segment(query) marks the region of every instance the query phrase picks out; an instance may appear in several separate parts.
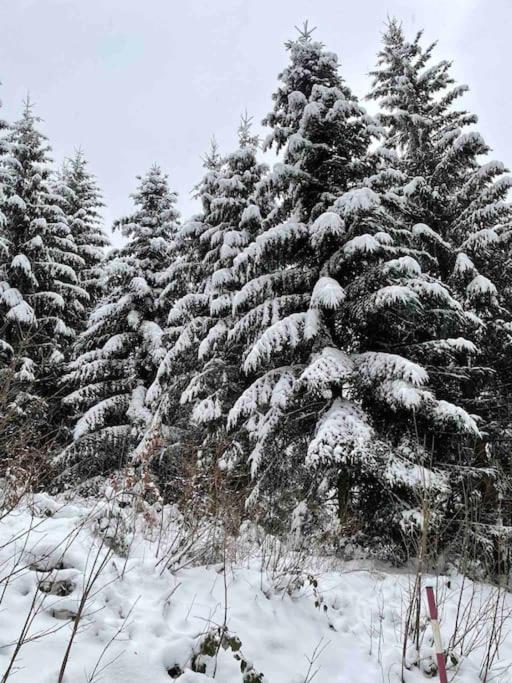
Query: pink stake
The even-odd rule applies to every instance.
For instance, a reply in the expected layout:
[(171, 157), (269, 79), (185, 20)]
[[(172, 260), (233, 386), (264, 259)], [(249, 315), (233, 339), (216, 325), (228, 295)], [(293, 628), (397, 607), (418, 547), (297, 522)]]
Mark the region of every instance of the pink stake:
[(434, 639), (439, 676), (440, 683), (448, 683), (444, 650), (442, 643), (440, 628), (438, 620), (438, 614), (433, 587), (429, 584), (426, 588), (428, 605), (432, 628)]

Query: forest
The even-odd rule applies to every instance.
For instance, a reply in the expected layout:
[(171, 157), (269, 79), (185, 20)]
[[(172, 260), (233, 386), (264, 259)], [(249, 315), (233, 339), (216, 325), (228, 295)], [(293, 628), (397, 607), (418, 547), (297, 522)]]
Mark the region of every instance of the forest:
[[(134, 180), (132, 213), (104, 226), (102, 192), (83, 149), (56, 163), (34, 104), (27, 98), (16, 121), (0, 120), (0, 600), (10, 622), (0, 612), (0, 669), (4, 680), (50, 683), (140, 681), (279, 683), (418, 682), (439, 674), (432, 628), (424, 605), (424, 587), (433, 577), (444, 612), (444, 649), (452, 682), (507, 681), (512, 663), (512, 640), (508, 632), (511, 523), (512, 233), (511, 178), (478, 131), (478, 117), (460, 106), (468, 87), (455, 82), (450, 61), (439, 61), (421, 32), (409, 37), (398, 20), (387, 21), (365, 94), (358, 98), (343, 77), (338, 58), (306, 22), (286, 45), (287, 58), (270, 93), (264, 140), (255, 135), (252, 116), (243, 112), (231, 152), (219, 149), (214, 137), (197, 170), (197, 215), (182, 217), (172, 179), (180, 170), (153, 165)], [(276, 600), (311, 647), (297, 674), (292, 640), (278, 656), (264, 638), (266, 603)], [(326, 638), (342, 637), (357, 616), (357, 593), (362, 604), (360, 664), (352, 670), (339, 664), (345, 640), (326, 650)], [(196, 593), (203, 595), (202, 622), (185, 627)], [(215, 618), (205, 596), (212, 575), (222, 608)], [(27, 657), (46, 662), (43, 675), (32, 672)], [(143, 665), (126, 647), (154, 653)], [(274, 627), (273, 642), (285, 637), (289, 624)], [(152, 599), (163, 611), (157, 625)], [(111, 232), (122, 237), (112, 247)]]

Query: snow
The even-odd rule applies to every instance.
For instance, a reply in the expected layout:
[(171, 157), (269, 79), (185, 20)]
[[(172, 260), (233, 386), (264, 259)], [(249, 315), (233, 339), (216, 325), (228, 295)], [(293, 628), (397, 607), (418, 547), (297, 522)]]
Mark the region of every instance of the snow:
[[(303, 110), (303, 114), (301, 120), (301, 126), (306, 127), (309, 123), (311, 119), (316, 120), (320, 119), (322, 111), (320, 103), (312, 101), (305, 106)], [(294, 136), (290, 136), (290, 138)]]
[(32, 267), (30, 261), (26, 255), (22, 254), (18, 254), (11, 260), (11, 267), (16, 270), (17, 269), (23, 271), (28, 277), (32, 272)]
[(9, 307), (13, 307), (23, 302), (23, 297), (20, 291), (16, 288), (11, 288), (5, 281), (0, 284), (0, 301)]
[(311, 231), (311, 243), (313, 247), (317, 248), (321, 245), (323, 241), (330, 237), (335, 238), (340, 238), (343, 234), (345, 230), (345, 226), (343, 220), (337, 213), (331, 212), (325, 212), (318, 217), (313, 223), (310, 229)]
[(389, 234), (385, 232), (381, 231), (378, 231), (374, 236), (375, 238), (380, 244), (385, 245), (392, 245), (394, 241), (393, 237)]
[(452, 338), (442, 339), (435, 342), (438, 345), (448, 349), (466, 353), (474, 355), (478, 353), (478, 349), (475, 344), (471, 341), (461, 337), (456, 338)]
[(476, 298), (482, 296), (492, 296), (496, 295), (497, 291), (496, 287), (489, 279), (482, 275), (477, 275), (469, 284), (466, 289), (469, 298)]
[(427, 225), (422, 223), (418, 223), (413, 226), (412, 231), (413, 235), (417, 237), (424, 237), (438, 243), (448, 250), (451, 250), (451, 245), (442, 239), (439, 234)]
[(414, 277), (421, 276), (421, 266), (415, 259), (409, 256), (404, 256), (399, 258), (390, 260), (384, 265), (383, 269), (385, 273)]
[(174, 303), (173, 307), (169, 310), (168, 321), (170, 325), (181, 322), (197, 307), (209, 305), (208, 296), (209, 295), (197, 293), (190, 293), (185, 295)]
[(438, 281), (434, 281), (422, 278), (409, 279), (408, 287), (414, 292), (424, 298), (441, 301), (447, 308), (451, 308), (458, 311), (461, 307), (457, 300), (453, 298), (448, 289)]
[(219, 343), (226, 339), (228, 332), (228, 328), (226, 324), (223, 320), (219, 320), (208, 332), (208, 333), (200, 343), (198, 350), (198, 356), (199, 360), (203, 360), (209, 356), (217, 347)]
[(304, 340), (313, 340), (319, 334), (321, 327), (321, 315), (319, 311), (311, 307), (306, 313), (304, 327)]
[(466, 147), (476, 148), (477, 153), (484, 152), (488, 149), (482, 137), (477, 131), (472, 131), (468, 133), (462, 134), (454, 141), (453, 146), (457, 151), (464, 151)]
[(307, 101), (306, 97), (302, 92), (298, 91), (292, 91), (288, 96), (288, 102), (290, 109), (300, 110), (306, 105)]
[(396, 305), (419, 305), (419, 297), (412, 289), (407, 286), (397, 285), (390, 285), (381, 288), (372, 296), (373, 304), (376, 310)]
[(347, 241), (343, 248), (346, 255), (348, 256), (352, 256), (357, 253), (363, 253), (363, 254), (376, 252), (381, 249), (381, 244), (377, 241), (373, 235), (367, 234), (363, 234), (355, 237)]
[(474, 417), (470, 415), (463, 409), (445, 400), (439, 400), (433, 411), (434, 418), (441, 424), (449, 428), (454, 428), (458, 431), (465, 432), (475, 436), (479, 436), (480, 432)]
[[(102, 503), (54, 498), (41, 494), (29, 498), (0, 521), (0, 572), (4, 587), (0, 627), (1, 638), (0, 671), (6, 671), (33, 599), (37, 610), (16, 660), (13, 679), (21, 683), (55, 683), (72, 630), (71, 615), (75, 614), (86, 582), (91, 578), (96, 555), (104, 564), (85, 607), (65, 673), (65, 683), (88, 681), (96, 665), (101, 672), (95, 680), (111, 683), (168, 683), (173, 667), (178, 683), (243, 683), (237, 652), (271, 683), (305, 683), (310, 660), (317, 652), (314, 666), (322, 683), (366, 683), (383, 680), (400, 683), (402, 634), (405, 607), (414, 587), (414, 576), (356, 561), (348, 562), (300, 554), (246, 522), (228, 564), (215, 557), (213, 529), (199, 529), (194, 538), (186, 537), (179, 514), (171, 507), (135, 519), (130, 507), (121, 518), (114, 494)], [(479, 683), (478, 670), (485, 654), (484, 635), (491, 627), (492, 614), (483, 607), (496, 601), (496, 589), (458, 576), (426, 576), (425, 583), (436, 587), (444, 643), (449, 642), (459, 612), (478, 622), (479, 642), (449, 670), (452, 683)], [(215, 675), (215, 657), (203, 656), (206, 674), (191, 671), (191, 660), (207, 631), (223, 625), (226, 607), (228, 634), (239, 650), (220, 647)], [(434, 653), (425, 597), (421, 608), (421, 669), (427, 667)], [(123, 555), (109, 549), (109, 526), (114, 518), (127, 525), (128, 551)], [(501, 647), (493, 681), (505, 683), (512, 658), (512, 644), (507, 636)], [(404, 669), (405, 683), (424, 683), (428, 678), (415, 666)], [(190, 551), (181, 562), (173, 547), (181, 544), (186, 543)], [(415, 481), (426, 476), (419, 469), (403, 469)], [(504, 595), (504, 612), (512, 610), (511, 596)], [(170, 570), (161, 561), (168, 553)], [(462, 607), (457, 609), (460, 594)]]
[(433, 395), (429, 392), (418, 388), (409, 382), (399, 379), (392, 379), (386, 381), (381, 384), (378, 390), (378, 394), (394, 409), (401, 407), (410, 410), (417, 410), (424, 402), (433, 400)]
[(36, 236), (28, 241), (27, 244), (31, 249), (41, 249), (45, 246), (44, 245), (43, 241), (40, 235), (36, 235)]
[(366, 352), (358, 355), (355, 361), (357, 371), (363, 380), (369, 382), (374, 382), (379, 380), (396, 379), (400, 379), (405, 381), (416, 387), (421, 386), (427, 383), (429, 379), (428, 374), (424, 368), (417, 364), (399, 355), (380, 352)]
[(18, 195), (14, 194), (8, 198), (6, 202), (8, 206), (18, 209), (20, 212), (24, 212), (26, 209), (26, 202)]
[(345, 291), (341, 285), (334, 279), (329, 277), (321, 277), (315, 285), (311, 297), (311, 307), (318, 308), (335, 309), (339, 307), (345, 298)]
[(311, 388), (322, 391), (324, 387), (337, 384), (351, 376), (354, 368), (354, 362), (344, 351), (333, 347), (325, 347), (320, 353), (315, 355), (300, 377), (301, 382)]
[(457, 256), (454, 269), (454, 273), (461, 276), (468, 272), (473, 273), (475, 268), (472, 261), (465, 253), (461, 252)]
[(233, 292), (228, 292), (223, 294), (216, 296), (210, 300), (210, 305), (209, 307), (210, 313), (213, 317), (220, 315), (224, 312), (230, 311), (232, 307), (233, 296)]
[(404, 485), (409, 488), (413, 488), (420, 492), (426, 489), (435, 490), (446, 494), (450, 492), (449, 478), (449, 474), (438, 470), (432, 470), (420, 465), (415, 464), (405, 460), (401, 460), (394, 458), (388, 463), (384, 472), (384, 476), (391, 485)]
[(132, 338), (131, 334), (127, 332), (116, 334), (108, 338), (101, 350), (101, 356), (106, 357), (114, 356), (121, 352), (126, 348), (126, 344), (129, 343)]
[(259, 207), (257, 205), (251, 204), (246, 207), (243, 211), (241, 216), (240, 223), (241, 226), (254, 221), (261, 221), (261, 215)]
[(199, 402), (194, 408), (192, 414), (192, 421), (197, 424), (207, 423), (215, 420), (222, 416), (222, 407), (217, 396), (208, 397)]
[(145, 278), (138, 276), (132, 279), (129, 286), (131, 290), (135, 292), (138, 297), (142, 297), (146, 296), (151, 297), (153, 293), (151, 288), (148, 284)]
[(103, 426), (106, 416), (114, 412), (121, 412), (129, 407), (129, 399), (125, 396), (114, 395), (103, 400), (95, 404), (81, 416), (77, 422), (73, 431), (73, 437), (75, 441), (92, 432), (99, 426)]
[(281, 320), (278, 321), (266, 329), (265, 331), (252, 347), (244, 362), (244, 369), (246, 373), (255, 370), (262, 365), (265, 360), (278, 353), (287, 345), (292, 348), (297, 347), (304, 338), (307, 314), (305, 313), (294, 313)]
[(257, 263), (263, 259), (271, 250), (279, 248), (287, 244), (294, 244), (308, 235), (308, 229), (304, 224), (291, 220), (287, 222), (268, 229), (257, 237), (250, 245), (235, 258), (233, 263), (235, 270), (240, 270), (248, 263), (252, 262)]
[(312, 278), (313, 274), (309, 271), (305, 272), (300, 268), (292, 268), (294, 267), (283, 270), (279, 270), (253, 278), (242, 287), (235, 295), (233, 299), (233, 312), (237, 313), (249, 304), (256, 305), (261, 302), (267, 304), (276, 298), (276, 292), (293, 290), (298, 283), (310, 284), (313, 285)]
[(36, 372), (36, 366), (32, 359), (25, 357), (21, 358), (21, 364), (16, 374), (18, 379), (23, 382), (32, 382), (35, 380)]
[(14, 306), (7, 312), (6, 317), (8, 320), (15, 321), (23, 325), (35, 325), (37, 321), (34, 311), (31, 306), (24, 301), (21, 301), (20, 303)]
[(146, 349), (150, 351), (153, 359), (157, 362), (162, 361), (162, 356), (165, 352), (162, 343), (163, 335), (163, 331), (159, 325), (152, 321), (144, 320), (140, 326), (140, 331), (145, 344)]
[(403, 192), (406, 196), (415, 194), (419, 190), (425, 185), (425, 180), (420, 176), (414, 178), (402, 187)]
[(461, 247), (475, 251), (483, 250), (487, 249), (491, 245), (495, 244), (499, 241), (499, 237), (495, 229), (491, 228), (484, 228), (470, 235)]
[(211, 280), (213, 287), (221, 287), (234, 281), (233, 271), (229, 268), (221, 268), (213, 273)]
[(243, 417), (247, 417), (256, 412), (260, 407), (270, 404), (275, 386), (283, 376), (287, 376), (293, 381), (293, 375), (288, 368), (280, 368), (266, 373), (256, 380), (242, 393), (233, 406), (229, 413), (228, 420), (228, 428), (232, 429)]
[(374, 431), (368, 422), (363, 411), (353, 403), (342, 399), (336, 399), (326, 413), (320, 418), (315, 435), (309, 445), (306, 460), (308, 465), (317, 466), (323, 463), (347, 463), (358, 457), (364, 457), (374, 436)]
[[(290, 154), (297, 155), (305, 148), (308, 146), (308, 142), (300, 133), (296, 133), (289, 136), (287, 145), (287, 149)], [(317, 118), (314, 116), (315, 108), (312, 109), (313, 116), (309, 116), (308, 118)], [(307, 124), (307, 119), (303, 118), (303, 122)], [(316, 103), (312, 103), (314, 108)]]
[(346, 217), (359, 212), (368, 212), (373, 210), (381, 205), (379, 195), (369, 188), (361, 188), (346, 192), (341, 197), (337, 199), (334, 205), (336, 209), (340, 212), (342, 216)]
[(129, 403), (126, 409), (126, 415), (132, 424), (144, 426), (150, 423), (151, 419), (151, 413), (147, 408), (145, 404), (146, 390), (142, 384), (140, 384), (133, 389)]

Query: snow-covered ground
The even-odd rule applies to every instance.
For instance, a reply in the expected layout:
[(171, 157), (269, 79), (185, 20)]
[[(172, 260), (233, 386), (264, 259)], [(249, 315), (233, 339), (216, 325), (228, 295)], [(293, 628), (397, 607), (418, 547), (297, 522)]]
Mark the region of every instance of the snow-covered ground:
[[(214, 679), (222, 683), (364, 683), (401, 681), (403, 632), (414, 576), (300, 557), (267, 538), (262, 545), (248, 527), (237, 543), (222, 544), (224, 561), (194, 567), (199, 557), (207, 558), (205, 537), (198, 527), (192, 539), (178, 529), (180, 520), (172, 508), (161, 513), (159, 524), (149, 515), (139, 517), (134, 534), (116, 506), (60, 501), (41, 494), (19, 505), (0, 521), (0, 671), (17, 683), (154, 682), (205, 683)], [(448, 642), (458, 616), (458, 635), (466, 634), (454, 651), (464, 653), (450, 669), (450, 680), (468, 683), (478, 682), (491, 624), (504, 624), (499, 640), (499, 658), (486, 680), (511, 681), (512, 635), (508, 633), (512, 600), (506, 595), (495, 618), (496, 590), (458, 577), (437, 579), (443, 636)], [(432, 655), (431, 632), (424, 606), (422, 615), (421, 662), (402, 671), (405, 683), (425, 682)], [(224, 648), (205, 635), (225, 626)], [(62, 680), (58, 677), (79, 614), (79, 619)], [(113, 524), (119, 523), (119, 535), (112, 541)], [(195, 654), (195, 669), (206, 667), (206, 674), (191, 671)], [(413, 648), (408, 648), (407, 661), (415, 660)], [(84, 591), (90, 595), (79, 607)], [(175, 570), (166, 568), (168, 558)]]

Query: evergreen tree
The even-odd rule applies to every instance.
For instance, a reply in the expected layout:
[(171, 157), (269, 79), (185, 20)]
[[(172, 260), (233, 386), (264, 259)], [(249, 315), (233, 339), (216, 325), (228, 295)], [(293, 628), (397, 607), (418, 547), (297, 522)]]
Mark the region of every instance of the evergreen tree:
[[(473, 127), (478, 121), (476, 116), (453, 106), (468, 88), (454, 83), (449, 62), (432, 63), (434, 45), (424, 48), (421, 43), (421, 32), (409, 43), (397, 21), (391, 21), (385, 33), (373, 82), (371, 97), (379, 101), (383, 109), (380, 118), (385, 130), (384, 145), (396, 173), (391, 175), (390, 192), (395, 198), (396, 209), (413, 233), (416, 246), (425, 251), (429, 258), (424, 260), (424, 268), (451, 289), (462, 306), (474, 314), (475, 326), (473, 337), (478, 352), (462, 363), (455, 363), (438, 378), (443, 392), (451, 396), (458, 390), (461, 404), (486, 418), (481, 427), (482, 435), (473, 449), (463, 448), (464, 456), (453, 470), (452, 479), (461, 478), (461, 483), (481, 492), (505, 487), (504, 467), (508, 470), (508, 453), (498, 451), (494, 459), (486, 445), (508, 428), (508, 414), (504, 416), (495, 406), (507, 403), (511, 369), (509, 359), (511, 325), (510, 268), (509, 254), (512, 208), (506, 198), (512, 182), (502, 162), (481, 160), (491, 150)], [(491, 510), (497, 505), (495, 495), (486, 503)], [(447, 462), (454, 462), (454, 456), (447, 452)]]
[(2, 208), (4, 216), (2, 231), (4, 246), (0, 267), (0, 304), (2, 315), (2, 330), (3, 372), (13, 376), (14, 381), (32, 394), (44, 399), (50, 398), (55, 391), (55, 382), (60, 366), (75, 336), (77, 319), (87, 300), (87, 293), (80, 287), (76, 273), (82, 264), (64, 214), (52, 189), (52, 171), (48, 154), (50, 150), (44, 137), (37, 128), (38, 118), (34, 115), (32, 104), (27, 100), (21, 118), (14, 124), (7, 137), (8, 151), (2, 161), (5, 181)]
[(83, 314), (82, 326), (85, 326), (88, 315), (95, 307), (101, 295), (101, 265), (104, 258), (104, 248), (109, 245), (109, 240), (101, 228), (101, 218), (100, 211), (103, 206), (101, 194), (94, 176), (89, 172), (86, 158), (81, 150), (77, 150), (74, 156), (65, 161), (57, 185), (57, 190), (63, 199), (63, 209), (66, 213), (69, 227), (73, 236), (78, 254), (83, 261), (83, 267), (76, 269), (80, 284), (87, 292), (89, 296), (88, 305)]
[(198, 338), (196, 353), (201, 370), (192, 376), (180, 399), (182, 404), (193, 406), (191, 418), (194, 423), (204, 426), (206, 433), (202, 448), (220, 457), (222, 466), (234, 465), (241, 448), (236, 439), (227, 437), (225, 431), (228, 412), (247, 382), (241, 368), (242, 347), (232, 335), (237, 319), (234, 309), (234, 299), (237, 289), (237, 282), (232, 268), (235, 258), (262, 232), (262, 216), (270, 212), (270, 203), (259, 188), (268, 168), (257, 160), (258, 138), (251, 134), (249, 118), (245, 114), (239, 128), (239, 148), (226, 156), (215, 180), (215, 194), (209, 206), (209, 230), (203, 234), (202, 274), (201, 291), (206, 297), (208, 308), (205, 318), (205, 334)]
[[(280, 85), (273, 97), (274, 109), (263, 121), (273, 127), (265, 145), (274, 147), (283, 159), (261, 185), (261, 190), (273, 193), (276, 209), (265, 218), (265, 230), (234, 260), (234, 273), (241, 286), (235, 298), (235, 310), (238, 320), (229, 336), (245, 349), (244, 368), (253, 382), (231, 412), (229, 425), (232, 429), (247, 417), (247, 437), (252, 444), (251, 462), (255, 482), (261, 479), (263, 452), (277, 466), (264, 477), (277, 496), (280, 488), (291, 498), (302, 500), (303, 473), (289, 450), (291, 434), (282, 429), (285, 411), (268, 403), (273, 386), (284, 392), (291, 377), (288, 366), (290, 358), (259, 377), (256, 368), (248, 367), (251, 345), (276, 323), (300, 319), (308, 306), (311, 291), (320, 268), (308, 238), (308, 224), (334, 201), (353, 175), (352, 183), (363, 177), (363, 158), (371, 137), (367, 116), (339, 76), (337, 55), (326, 51), (322, 44), (313, 40), (307, 25), (297, 39), (286, 44), (291, 58), (289, 65), (280, 75)], [(259, 387), (262, 393), (249, 412), (241, 408), (246, 396)], [(311, 350), (295, 348), (292, 361), (293, 366), (303, 366)], [(296, 442), (306, 446), (310, 429), (305, 425), (295, 433)], [(283, 515), (276, 505), (276, 516)], [(261, 487), (255, 486), (254, 498)], [(287, 458), (275, 456), (287, 452)]]
[(66, 477), (74, 472), (92, 476), (137, 459), (136, 449), (152, 418), (145, 406), (146, 393), (165, 354), (163, 343), (162, 314), (158, 304), (162, 288), (162, 273), (174, 255), (174, 242), (179, 216), (175, 206), (177, 197), (169, 188), (167, 177), (157, 165), (140, 179), (138, 190), (132, 195), (136, 208), (133, 214), (117, 222), (114, 227), (129, 239), (127, 244), (112, 253), (105, 265), (105, 299), (90, 315), (89, 326), (78, 338), (76, 359), (70, 363), (64, 383), (73, 390), (63, 401), (75, 412), (74, 441), (58, 458), (58, 464), (67, 466)]
[(219, 194), (219, 181), (224, 163), (213, 138), (210, 150), (203, 159), (205, 174), (195, 189), (195, 196), (201, 201), (202, 211), (184, 224), (177, 233), (175, 259), (162, 275), (162, 281), (165, 286), (160, 297), (160, 305), (168, 314), (165, 335), (167, 353), (147, 394), (147, 405), (153, 416), (151, 427), (145, 438), (151, 439), (153, 433), (162, 433), (166, 446), (164, 456), (160, 459), (158, 469), (162, 485), (177, 478), (179, 469), (185, 461), (190, 465), (201, 446), (206, 434), (202, 420), (192, 420), (193, 408), (186, 399), (184, 392), (188, 385), (200, 374), (198, 356), (199, 345), (207, 336), (210, 328), (214, 323), (210, 313), (210, 288), (214, 262), (214, 251), (209, 262), (210, 241), (217, 231), (221, 222), (221, 215), (217, 212), (216, 201)]

